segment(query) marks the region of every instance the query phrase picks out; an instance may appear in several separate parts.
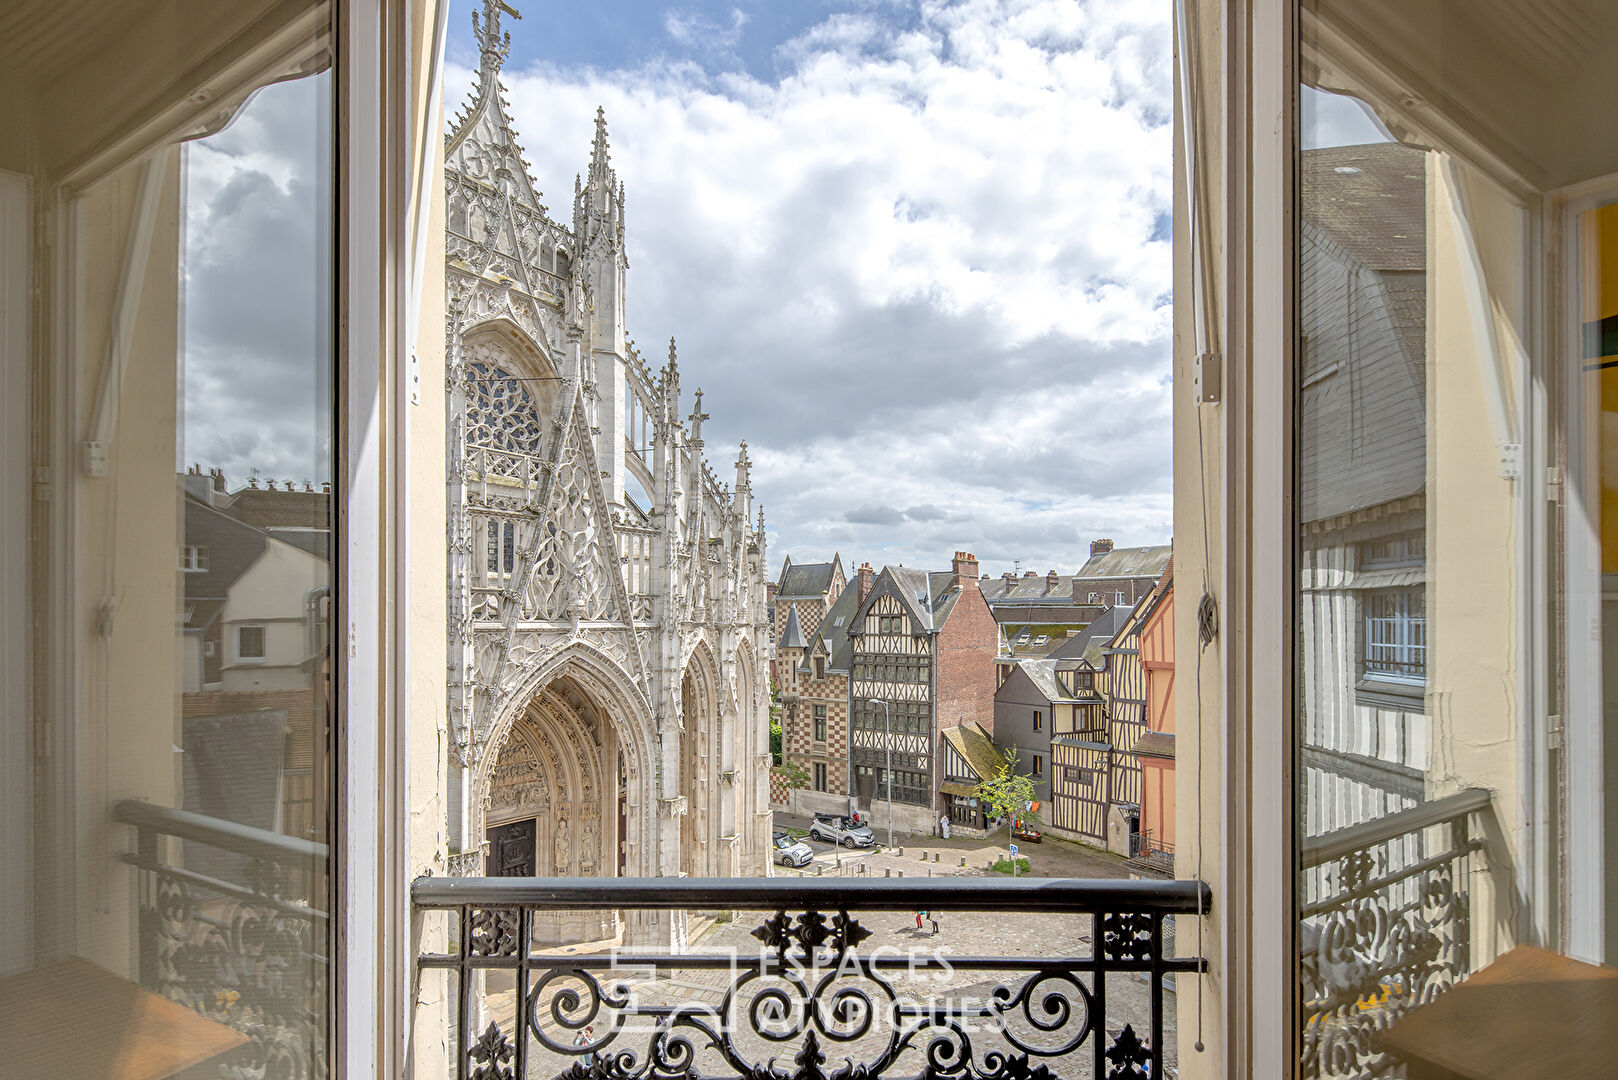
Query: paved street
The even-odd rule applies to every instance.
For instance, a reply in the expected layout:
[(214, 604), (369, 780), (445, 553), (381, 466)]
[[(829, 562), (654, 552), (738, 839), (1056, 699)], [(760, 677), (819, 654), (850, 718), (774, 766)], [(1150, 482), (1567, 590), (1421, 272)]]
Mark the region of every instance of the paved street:
[[(894, 850), (887, 850), (880, 806), (874, 813), (878, 845), (872, 849), (834, 849), (831, 844), (805, 840), (816, 853), (814, 863), (800, 872), (812, 875), (818, 865), (821, 873), (859, 873), (863, 864), (865, 873), (916, 876), (945, 876), (971, 873), (981, 875), (990, 861), (1007, 857), (1006, 834), (1002, 829), (989, 839), (917, 837), (896, 833)], [(1029, 859), (1031, 877), (1129, 878), (1131, 870), (1124, 858), (1074, 842), (1048, 837), (1039, 844), (1018, 843), (1020, 857)], [(809, 819), (776, 813), (775, 829), (793, 828), (806, 831)], [(782, 875), (794, 872), (777, 865), (776, 874)], [(920, 856), (925, 853), (929, 859), (924, 862)]]
[[(892, 1032), (884, 1002), (913, 1000), (923, 1016), (940, 1007), (956, 1008), (975, 1060), (991, 1049), (1016, 1050), (992, 1020), (981, 1017), (997, 984), (1018, 990), (1031, 980), (1028, 972), (1005, 968), (952, 966), (951, 958), (1080, 956), (1091, 952), (1091, 920), (1086, 916), (1029, 916), (988, 913), (939, 913), (936, 936), (929, 921), (918, 933), (913, 912), (865, 912), (854, 917), (873, 934), (859, 946), (860, 955), (890, 957), (879, 983), (866, 971), (834, 973), (823, 969), (804, 981), (830, 980), (815, 997), (828, 1032), (858, 1033), (868, 1018), (869, 1031), (843, 1042), (828, 1033), (820, 1041), (831, 1070), (845, 1060), (874, 1061), (889, 1044)], [(624, 982), (637, 1009), (680, 1008), (712, 1028), (726, 1011), (736, 1018), (735, 1049), (743, 1058), (788, 1064), (804, 1043), (800, 1034), (772, 1043), (753, 1032), (789, 1021), (802, 997), (790, 979), (760, 978), (730, 967), (665, 969), (654, 978), (645, 972), (603, 973), (603, 983)], [(802, 873), (892, 875), (983, 876), (990, 857), (1004, 855), (1003, 836), (998, 841), (921, 839), (890, 852), (836, 852), (829, 844), (813, 843), (815, 862)], [(1082, 1034), (1082, 1007), (1065, 1014), (1064, 1006), (1082, 1006), (1080, 991), (1058, 978), (1032, 987), (1030, 1012), (1018, 1000), (1009, 1011), (988, 1009), (1024, 1047), (1065, 1047)], [(769, 915), (763, 912), (714, 913), (692, 916), (693, 956), (755, 958), (761, 945), (751, 934)], [(1019, 845), (1035, 876), (1128, 877), (1124, 860), (1075, 844), (1049, 839), (1038, 845)], [(1144, 1040), (1149, 1034), (1149, 985), (1142, 976), (1112, 975), (1105, 989), (1110, 1042), (1127, 1021)], [(916, 1033), (889, 1069), (895, 1077), (920, 1073), (928, 1043), (948, 1029), (933, 1026)], [(1047, 1060), (1061, 1077), (1092, 1077), (1094, 1037), (1086, 1034), (1074, 1052)], [(698, 1027), (676, 1027), (692, 1039), (699, 1070), (708, 1075), (732, 1073), (736, 1065), (708, 1046)], [(490, 976), (490, 1006), (504, 1029), (511, 1030), (513, 999), (510, 981)], [(558, 992), (584, 984), (565, 976), (551, 983), (536, 1014), (569, 1046), (575, 1034), (551, 1021), (549, 1004)], [(536, 1078), (555, 1077), (577, 1059), (542, 1051), (531, 1057), (529, 1075)], [(1175, 1073), (1175, 993), (1165, 991), (1165, 1043), (1169, 1076)], [(634, 1049), (644, 1063), (648, 1034), (625, 1031), (606, 1050)], [(609, 1025), (604, 1012), (596, 1021), (595, 1038), (600, 1039)], [(1087, 990), (1094, 991), (1092, 978), (1081, 976)], [(776, 867), (779, 876), (800, 873)]]

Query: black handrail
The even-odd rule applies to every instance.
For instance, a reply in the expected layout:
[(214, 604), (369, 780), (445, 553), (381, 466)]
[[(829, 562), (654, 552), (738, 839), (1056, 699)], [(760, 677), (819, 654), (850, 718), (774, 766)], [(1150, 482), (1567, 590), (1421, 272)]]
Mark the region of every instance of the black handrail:
[(1302, 846), (1302, 866), (1308, 868), (1327, 863), (1369, 846), (1445, 823), (1488, 808), (1492, 802), (1488, 789), (1470, 788), (1459, 792), (1382, 817), (1305, 840)]
[(721, 909), (909, 910), (1091, 913), (1120, 911), (1167, 914), (1207, 913), (1213, 900), (1207, 884), (1192, 880), (911, 878), (855, 880), (836, 878), (481, 878), (421, 877), (411, 884), (411, 901), (420, 908), (453, 908), (465, 905), (567, 910), (658, 909), (664, 910)]

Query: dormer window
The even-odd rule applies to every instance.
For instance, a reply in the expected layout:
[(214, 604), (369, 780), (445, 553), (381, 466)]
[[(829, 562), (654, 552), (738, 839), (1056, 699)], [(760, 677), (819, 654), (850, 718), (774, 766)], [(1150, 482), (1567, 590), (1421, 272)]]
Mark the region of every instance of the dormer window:
[(813, 666), (814, 670), (814, 676), (817, 680), (825, 678), (825, 659), (818, 656), (814, 658)]

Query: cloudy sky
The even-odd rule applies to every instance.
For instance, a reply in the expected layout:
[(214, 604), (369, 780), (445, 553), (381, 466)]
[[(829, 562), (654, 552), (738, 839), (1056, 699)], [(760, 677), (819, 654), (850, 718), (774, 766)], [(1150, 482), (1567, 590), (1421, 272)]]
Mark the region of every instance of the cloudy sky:
[[(677, 336), (685, 390), (704, 389), (709, 459), (728, 477), (738, 439), (747, 438), (769, 524), (772, 562), (829, 558), (943, 566), (957, 547), (974, 550), (987, 569), (1075, 569), (1095, 536), (1132, 544), (1166, 541), (1171, 531), (1169, 360), (1172, 58), (1169, 5), (1128, 0), (734, 0), (728, 3), (563, 4), (530, 0), (519, 7), (504, 77), (520, 136), (553, 216), (568, 221), (574, 176), (586, 166), (596, 105), (606, 107), (614, 164), (627, 190), (630, 332), (655, 364)], [(457, 0), (451, 11), (446, 103), (453, 113), (476, 81), (469, 0)]]
[(330, 477), (329, 310), (330, 74), (324, 74), (260, 89), (225, 131), (185, 146), (184, 442), (180, 464), (224, 469), (232, 490), (254, 473), (267, 480), (317, 483)]
[[(957, 547), (976, 551), (986, 570), (1076, 568), (1095, 536), (1132, 544), (1166, 541), (1171, 528), (1169, 389), (1171, 152), (1171, 32), (1168, 5), (1125, 0), (753, 0), (579, 4), (521, 1), (504, 76), (522, 142), (554, 215), (568, 221), (573, 178), (586, 164), (596, 105), (606, 107), (615, 165), (627, 188), (630, 330), (654, 365), (677, 336), (686, 391), (704, 388), (710, 461), (728, 477), (738, 439), (747, 438), (770, 528), (771, 562), (828, 558), (942, 566)], [(234, 487), (248, 475), (319, 482), (329, 471), (320, 295), (329, 168), (318, 150), (327, 139), (328, 75), (263, 89), (227, 131), (187, 148), (186, 461), (224, 468)], [(469, 0), (453, 2), (445, 99), (453, 113), (476, 80)]]

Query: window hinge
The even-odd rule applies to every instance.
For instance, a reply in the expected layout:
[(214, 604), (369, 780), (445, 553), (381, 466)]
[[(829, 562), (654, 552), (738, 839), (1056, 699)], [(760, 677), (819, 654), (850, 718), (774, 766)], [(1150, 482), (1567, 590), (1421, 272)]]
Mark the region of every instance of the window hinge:
[(1499, 477), (1513, 481), (1522, 477), (1522, 447), (1520, 443), (1502, 443), (1498, 445), (1499, 459)]
[(1560, 714), (1550, 714), (1547, 718), (1547, 747), (1552, 750), (1561, 749), (1562, 743), (1563, 731)]
[(408, 387), (410, 404), (419, 406), (421, 402), (421, 379), (419, 359), (416, 350), (412, 349), (409, 355), (408, 366)]
[(1221, 354), (1215, 352), (1208, 352), (1195, 355), (1192, 366), (1192, 386), (1195, 405), (1216, 404), (1221, 400), (1222, 376)]
[(106, 477), (108, 473), (109, 455), (109, 443), (98, 440), (88, 440), (83, 443), (83, 469), (85, 477), (96, 478)]
[(1561, 469), (1557, 466), (1548, 466), (1546, 470), (1546, 498), (1548, 502), (1560, 503), (1562, 499), (1562, 487)]

